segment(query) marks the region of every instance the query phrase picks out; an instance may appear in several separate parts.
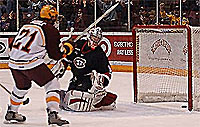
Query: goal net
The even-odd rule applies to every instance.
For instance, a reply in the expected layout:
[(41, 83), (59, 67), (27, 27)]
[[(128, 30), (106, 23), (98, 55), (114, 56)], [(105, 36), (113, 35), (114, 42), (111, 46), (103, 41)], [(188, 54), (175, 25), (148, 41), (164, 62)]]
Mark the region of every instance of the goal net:
[(135, 26), (132, 31), (133, 35), (134, 49), (133, 77), (134, 89), (134, 101), (137, 102), (188, 102), (188, 110), (199, 110), (200, 106), (199, 102), (200, 100), (199, 94), (200, 90), (199, 86), (200, 86), (199, 74), (200, 68), (200, 28), (191, 28), (188, 26), (158, 26)]

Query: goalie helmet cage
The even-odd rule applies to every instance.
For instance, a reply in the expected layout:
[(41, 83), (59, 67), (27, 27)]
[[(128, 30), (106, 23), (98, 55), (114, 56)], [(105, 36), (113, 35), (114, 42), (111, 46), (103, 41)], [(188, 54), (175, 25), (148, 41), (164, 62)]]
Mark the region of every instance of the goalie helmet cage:
[(159, 25), (152, 25), (148, 26), (144, 25), (137, 25), (132, 28), (133, 45), (134, 43), (133, 50), (134, 51), (133, 58), (133, 78), (134, 98), (134, 102), (145, 102), (143, 103), (152, 102), (188, 102), (188, 111), (196, 110), (200, 111), (200, 78), (199, 74), (200, 70), (200, 28), (194, 28), (187, 26), (181, 26)]

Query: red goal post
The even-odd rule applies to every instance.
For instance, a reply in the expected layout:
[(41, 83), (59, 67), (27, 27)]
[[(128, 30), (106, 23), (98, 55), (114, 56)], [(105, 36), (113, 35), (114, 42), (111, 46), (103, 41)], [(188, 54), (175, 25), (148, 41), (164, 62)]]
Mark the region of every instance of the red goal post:
[(138, 25), (133, 27), (132, 32), (134, 46), (133, 48), (134, 52), (133, 59), (133, 78), (134, 98), (134, 102), (177, 102), (183, 101), (188, 103), (188, 110), (192, 111), (193, 107), (193, 88), (192, 75), (194, 70), (192, 70), (192, 57), (191, 28), (188, 26), (182, 26), (160, 25), (149, 25), (151, 26), (143, 25)]

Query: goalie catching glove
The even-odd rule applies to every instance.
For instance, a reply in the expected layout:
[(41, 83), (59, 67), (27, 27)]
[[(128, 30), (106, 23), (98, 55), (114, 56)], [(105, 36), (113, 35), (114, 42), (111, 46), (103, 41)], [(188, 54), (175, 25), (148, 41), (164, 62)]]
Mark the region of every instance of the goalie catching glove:
[(90, 92), (92, 92), (92, 93), (98, 90), (102, 90), (109, 84), (109, 80), (110, 80), (109, 76), (106, 76), (108, 75), (98, 73), (94, 70), (93, 69), (92, 73), (88, 74), (91, 76), (92, 85), (93, 85)]

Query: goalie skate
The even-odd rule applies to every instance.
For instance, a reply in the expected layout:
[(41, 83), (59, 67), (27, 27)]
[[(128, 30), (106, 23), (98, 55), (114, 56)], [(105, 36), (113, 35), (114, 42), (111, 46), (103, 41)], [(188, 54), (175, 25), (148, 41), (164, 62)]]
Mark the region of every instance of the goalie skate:
[(48, 124), (51, 126), (61, 126), (65, 127), (63, 126), (68, 127), (69, 123), (67, 120), (65, 120), (61, 119), (61, 118), (58, 114), (58, 112), (54, 111), (49, 111), (51, 110), (47, 109), (48, 115)]

